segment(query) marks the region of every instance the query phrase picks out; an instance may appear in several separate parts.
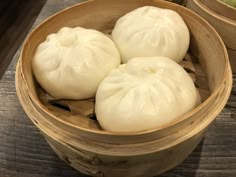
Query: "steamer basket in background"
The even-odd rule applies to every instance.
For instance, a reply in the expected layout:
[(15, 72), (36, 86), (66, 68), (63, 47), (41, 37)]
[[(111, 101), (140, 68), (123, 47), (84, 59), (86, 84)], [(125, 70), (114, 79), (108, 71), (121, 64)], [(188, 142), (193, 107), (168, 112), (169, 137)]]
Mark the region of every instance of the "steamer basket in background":
[[(16, 77), (16, 87), (18, 96), (23, 108), (29, 117), (43, 134), (50, 145), (59, 156), (70, 165), (80, 171), (92, 176), (117, 177), (123, 176), (136, 177), (141, 177), (154, 176), (174, 167), (186, 158), (193, 150), (203, 137), (209, 126), (223, 108), (226, 103), (230, 93), (232, 85), (232, 75), (227, 53), (226, 49), (221, 39), (214, 29), (203, 19), (191, 11), (181, 6), (167, 2), (155, 0), (98, 0), (86, 2), (73, 6), (62, 11), (49, 18), (32, 31), (26, 40), (23, 47), (20, 59), (17, 66)], [(31, 62), (37, 47), (49, 34), (56, 32), (62, 27), (66, 26), (71, 27), (79, 26), (96, 29), (106, 33), (110, 33), (117, 19), (126, 13), (137, 8), (146, 5), (150, 5), (175, 10), (180, 14), (186, 23), (190, 31), (191, 37), (191, 42), (189, 50), (184, 60), (181, 64), (191, 76), (194, 81), (196, 87), (199, 91), (203, 102), (197, 108), (165, 126), (150, 130), (141, 132), (123, 133), (114, 133), (105, 131), (101, 129), (98, 123), (94, 118), (94, 103), (92, 99), (79, 101), (59, 100), (52, 98), (44, 92), (36, 82), (32, 72)]]
[(235, 74), (236, 71), (236, 39), (235, 41), (236, 35), (236, 8), (230, 6), (224, 3), (219, 0), (188, 0), (186, 6), (197, 13), (210, 23), (216, 30), (222, 38), (227, 48), (232, 69), (232, 70)]

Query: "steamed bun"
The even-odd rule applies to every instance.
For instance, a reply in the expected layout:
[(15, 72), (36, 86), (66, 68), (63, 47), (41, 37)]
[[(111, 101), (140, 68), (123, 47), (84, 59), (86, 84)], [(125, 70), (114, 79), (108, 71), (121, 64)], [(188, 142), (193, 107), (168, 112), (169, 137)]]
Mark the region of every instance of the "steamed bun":
[(96, 91), (99, 84), (110, 71), (120, 65), (120, 55), (113, 41), (105, 35), (98, 31), (79, 27), (73, 28), (64, 27), (57, 33), (49, 35), (46, 40), (39, 45), (33, 58), (32, 65), (35, 76), (40, 85), (51, 95), (57, 98), (64, 99), (86, 99), (95, 96)]
[(126, 63), (130, 59), (136, 57), (147, 57), (162, 56), (167, 57), (179, 63), (184, 57), (189, 47), (190, 37), (188, 29), (185, 23), (181, 17), (178, 13), (172, 10), (166, 9), (150, 6), (145, 6), (130, 12), (119, 19), (116, 23), (114, 28), (112, 32), (112, 39), (116, 44), (120, 52), (122, 60), (122, 63)]
[(148, 130), (164, 125), (172, 121), (195, 108), (199, 102), (199, 95), (190, 76), (188, 74), (182, 67), (172, 60), (164, 57), (144, 57), (142, 58), (135, 58), (128, 61), (127, 64), (120, 65), (120, 67), (112, 71), (101, 83), (98, 88), (96, 96), (95, 111), (99, 122), (102, 128), (108, 131), (115, 132), (132, 132)]

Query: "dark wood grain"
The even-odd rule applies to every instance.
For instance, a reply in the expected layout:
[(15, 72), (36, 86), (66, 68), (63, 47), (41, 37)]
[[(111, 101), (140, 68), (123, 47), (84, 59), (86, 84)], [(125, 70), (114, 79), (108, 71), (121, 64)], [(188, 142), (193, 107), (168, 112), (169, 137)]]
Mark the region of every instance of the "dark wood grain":
[[(19, 51), (18, 51), (8, 69), (0, 82), (0, 177), (86, 177), (68, 166), (56, 156), (37, 129), (26, 116), (19, 103), (15, 91), (14, 78), (15, 70), (15, 66), (19, 56)], [(236, 84), (234, 84), (233, 90), (231, 96), (227, 105), (223, 111), (218, 117), (209, 130), (202, 142), (188, 158), (174, 169), (161, 175), (160, 177), (236, 177)], [(33, 26), (34, 27), (44, 19), (50, 15), (66, 7), (79, 2), (79, 0), (48, 0)], [(236, 81), (236, 76), (234, 76), (234, 81)]]
[(46, 0), (26, 0), (22, 1), (18, 0), (13, 0), (9, 1), (3, 0), (1, 1), (0, 2), (0, 50), (0, 79), (3, 74), (7, 68), (11, 61), (14, 55), (22, 42), (24, 38), (27, 34), (38, 15), (38, 14), (43, 6), (45, 4)]

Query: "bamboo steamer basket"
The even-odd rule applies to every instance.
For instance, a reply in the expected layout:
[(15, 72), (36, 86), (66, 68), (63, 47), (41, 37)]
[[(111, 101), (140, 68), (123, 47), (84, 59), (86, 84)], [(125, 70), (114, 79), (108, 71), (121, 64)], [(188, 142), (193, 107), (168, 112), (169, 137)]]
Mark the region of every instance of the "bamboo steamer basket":
[(197, 13), (209, 22), (216, 30), (219, 33), (223, 40), (227, 48), (229, 56), (232, 69), (235, 74), (236, 70), (236, 42), (235, 38), (236, 34), (236, 8), (230, 6), (218, 0), (188, 0), (186, 6)]
[[(25, 111), (29, 117), (44, 135), (50, 145), (57, 154), (70, 165), (84, 173), (94, 176), (117, 177), (122, 175), (131, 177), (142, 176), (154, 176), (174, 167), (188, 156), (199, 142), (206, 132), (207, 128), (224, 107), (229, 96), (232, 85), (232, 74), (228, 59), (227, 52), (221, 39), (212, 27), (205, 21), (197, 15), (185, 8), (171, 3), (155, 0), (132, 0), (128, 1), (120, 0), (98, 0), (81, 3), (66, 9), (49, 18), (41, 24), (29, 35), (24, 44), (22, 50), (16, 73), (16, 88), (19, 99)], [(193, 110), (167, 125), (149, 131), (126, 133), (114, 133), (101, 130), (97, 121), (88, 117), (93, 117), (94, 107), (94, 103), (91, 99), (80, 101), (58, 100), (47, 95), (39, 86), (35, 80), (32, 71), (31, 64), (31, 60), (39, 43), (46, 39), (47, 35), (58, 31), (61, 27), (66, 26), (72, 27), (79, 26), (96, 29), (108, 34), (112, 29), (117, 19), (126, 13), (136, 8), (145, 5), (151, 5), (175, 10), (183, 17), (191, 33), (191, 42), (189, 50), (184, 60), (181, 64), (189, 73), (193, 79), (203, 99), (203, 103)]]
[(201, 2), (210, 9), (220, 15), (222, 15), (222, 16), (232, 20), (236, 20), (236, 9), (233, 7), (219, 0), (200, 0), (200, 2)]
[[(16, 75), (16, 81), (18, 89), (18, 95), (23, 107), (26, 111), (29, 117), (41, 131), (49, 144), (59, 157), (65, 161), (68, 164), (80, 171), (91, 176), (119, 176), (123, 175), (136, 176), (151, 176), (161, 174), (161, 173), (174, 167), (190, 154), (195, 147), (199, 143), (211, 122), (215, 119), (219, 111), (223, 108), (226, 103), (221, 101), (228, 99), (231, 88), (232, 81), (230, 72), (228, 72), (227, 79), (224, 85), (220, 90), (219, 94), (214, 100), (208, 109), (213, 111), (202, 114), (199, 121), (191, 126), (186, 127), (184, 131), (179, 132), (182, 139), (178, 139), (178, 141), (173, 144), (169, 144), (178, 137), (178, 133), (161, 139), (158, 139), (154, 142), (148, 145), (156, 148), (156, 152), (149, 154), (140, 154), (132, 158), (132, 156), (125, 157), (112, 157), (105, 155), (97, 154), (93, 153), (87, 149), (83, 149), (74, 146), (68, 143), (70, 140), (74, 141), (71, 136), (69, 136), (61, 129), (48, 123), (44, 116), (39, 112), (30, 99), (24, 84), (22, 78), (22, 76), (18, 65)], [(140, 161), (144, 161), (145, 165), (137, 163)], [(147, 144), (141, 146), (145, 149)], [(114, 159), (116, 159), (117, 164), (114, 164)], [(96, 150), (100, 149), (97, 145)], [(126, 162), (128, 157), (129, 162)], [(105, 145), (103, 143), (99, 146)], [(164, 149), (161, 145), (164, 145)], [(129, 151), (133, 151), (134, 148)]]

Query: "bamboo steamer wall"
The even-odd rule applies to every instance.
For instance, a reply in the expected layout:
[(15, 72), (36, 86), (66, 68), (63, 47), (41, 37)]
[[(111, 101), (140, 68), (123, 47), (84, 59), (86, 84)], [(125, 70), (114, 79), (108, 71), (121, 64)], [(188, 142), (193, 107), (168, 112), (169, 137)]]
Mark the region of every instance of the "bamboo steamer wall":
[(234, 73), (236, 72), (236, 39), (235, 41), (236, 35), (236, 8), (230, 6), (223, 3), (218, 0), (188, 0), (186, 6), (197, 13), (209, 22), (216, 30), (219, 33), (223, 40), (227, 48), (230, 59), (231, 66)]
[[(231, 89), (231, 75), (228, 71), (228, 78), (217, 96), (214, 100), (209, 108), (210, 112), (206, 112), (197, 118), (201, 120), (200, 122), (185, 127), (185, 129), (180, 131), (169, 137), (167, 137), (148, 142), (144, 142), (140, 144), (132, 144), (116, 145), (119, 150), (119, 154), (117, 154), (113, 148), (107, 144), (101, 143), (98, 146), (94, 145), (94, 149), (88, 148), (90, 143), (89, 140), (85, 140), (86, 148), (82, 147), (83, 142), (79, 139), (75, 140), (72, 136), (67, 136), (63, 130), (58, 127), (48, 124), (45, 119), (35, 107), (25, 89), (24, 83), (22, 83), (21, 72), (17, 71), (16, 79), (18, 89), (19, 98), (28, 115), (35, 124), (41, 131), (52, 148), (59, 156), (62, 159), (67, 163), (76, 169), (86, 174), (93, 176), (109, 176), (116, 177), (129, 174), (130, 177), (143, 176), (151, 176), (159, 174), (167, 170), (172, 168), (188, 156), (200, 141), (209, 125), (215, 118), (218, 113), (223, 107), (225, 102), (221, 100), (227, 100)], [(104, 146), (107, 147), (105, 151), (98, 153), (102, 146), (104, 150)], [(144, 150), (142, 153), (137, 152), (138, 148)], [(74, 144), (70, 141), (77, 141), (78, 144)], [(153, 149), (152, 152), (148, 152), (148, 150)], [(108, 149), (112, 149), (110, 153)], [(179, 133), (181, 136), (177, 137)], [(124, 146), (128, 146), (125, 149)]]
[[(16, 87), (18, 96), (23, 107), (28, 116), (41, 131), (55, 152), (64, 160), (75, 168), (87, 174), (94, 176), (116, 177), (120, 176), (139, 177), (154, 176), (174, 167), (188, 156), (199, 142), (204, 135), (207, 128), (223, 108), (229, 96), (232, 84), (232, 76), (226, 50), (223, 43), (218, 35), (210, 25), (186, 8), (167, 2), (155, 0), (97, 0), (82, 3), (66, 9), (51, 17), (36, 28), (29, 36), (24, 44), (16, 73)], [(126, 13), (136, 8), (145, 5), (151, 5), (176, 10), (184, 19), (190, 31), (191, 37), (191, 42), (189, 50), (182, 65), (189, 72), (201, 94), (203, 103), (195, 109), (168, 125), (151, 130), (142, 132), (134, 132), (126, 134), (113, 133), (101, 130), (97, 122), (90, 119), (88, 115), (80, 112), (73, 112), (73, 107), (86, 107), (86, 112), (93, 112), (93, 103), (89, 100), (71, 102), (67, 100), (59, 100), (58, 104), (62, 102), (71, 108), (72, 112), (61, 110), (49, 104), (48, 99), (41, 99), (49, 96), (41, 90), (33, 75), (31, 65), (31, 61), (38, 44), (44, 40), (48, 34), (58, 31), (61, 27), (66, 26), (72, 27), (79, 26), (97, 29), (105, 33), (109, 33), (112, 29), (117, 19)]]

